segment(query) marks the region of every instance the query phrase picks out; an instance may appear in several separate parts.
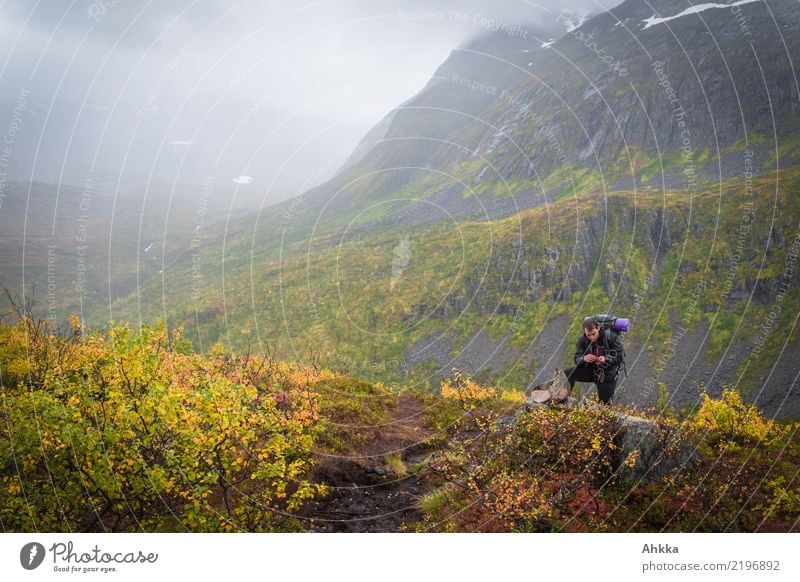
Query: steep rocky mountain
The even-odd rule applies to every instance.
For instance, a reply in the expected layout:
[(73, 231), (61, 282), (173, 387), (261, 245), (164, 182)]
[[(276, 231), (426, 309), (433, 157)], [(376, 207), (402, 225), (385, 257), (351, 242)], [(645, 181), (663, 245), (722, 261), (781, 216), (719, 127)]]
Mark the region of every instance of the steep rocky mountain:
[(800, 51), (800, 14), (791, 0), (758, 0), (694, 5), (684, 0), (628, 0), (609, 11), (584, 20), (566, 11), (554, 15), (554, 27), (524, 26), (525, 35), (509, 35), (502, 30), (479, 37), (453, 50), (423, 90), (388, 114), (363, 140), (333, 179), (286, 202), (271, 207), (239, 225), (252, 236), (258, 254), (284, 240), (303, 240), (312, 226), (316, 234), (435, 223), (459, 217), (482, 220), (502, 217), (570, 195), (647, 188), (688, 190), (747, 172), (757, 174), (800, 163), (800, 149), (795, 130), (800, 122), (800, 84), (794, 64)]
[[(791, 0), (760, 0), (693, 7), (684, 0), (659, 1), (629, 0), (610, 11), (591, 18), (576, 28), (568, 13), (558, 16), (563, 35), (555, 41), (546, 41), (550, 32), (531, 29), (531, 34), (512, 43), (502, 31), (455, 50), (421, 93), (387, 116), (378, 141), (343, 173), (305, 197), (305, 202), (317, 208), (327, 202), (326, 216), (389, 198), (425, 199), (401, 213), (390, 212), (392, 220), (442, 220), (448, 214), (496, 217), (564, 195), (575, 189), (599, 191), (649, 186), (688, 189), (701, 180), (714, 180), (742, 173), (742, 149), (754, 148), (753, 171), (774, 170), (776, 146), (794, 138), (800, 115), (800, 101), (794, 62), (800, 52), (800, 14)], [(780, 159), (787, 166), (798, 161), (796, 148)]]

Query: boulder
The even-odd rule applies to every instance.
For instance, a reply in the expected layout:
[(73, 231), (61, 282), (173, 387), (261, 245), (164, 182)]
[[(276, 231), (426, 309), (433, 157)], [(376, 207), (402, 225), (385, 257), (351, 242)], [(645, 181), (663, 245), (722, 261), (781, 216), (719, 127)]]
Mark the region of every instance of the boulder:
[(647, 419), (615, 412), (615, 416), (619, 419), (619, 428), (616, 433), (614, 440), (619, 452), (618, 461), (615, 472), (623, 481), (635, 483), (649, 481), (659, 478), (691, 463), (695, 458), (695, 451), (682, 437), (678, 428), (663, 421)]
[(550, 402), (557, 403), (564, 403), (569, 397), (571, 393), (571, 388), (563, 371), (559, 368), (555, 368), (553, 378), (547, 382), (533, 388), (527, 402), (528, 404), (536, 406), (546, 404)]

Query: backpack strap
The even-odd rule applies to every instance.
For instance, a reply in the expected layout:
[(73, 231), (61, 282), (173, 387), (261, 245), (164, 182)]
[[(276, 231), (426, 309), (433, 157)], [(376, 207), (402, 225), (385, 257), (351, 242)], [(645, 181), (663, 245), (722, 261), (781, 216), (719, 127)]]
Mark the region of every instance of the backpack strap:
[(619, 360), (619, 366), (617, 366), (617, 376), (619, 376), (619, 372), (621, 371), (625, 372), (625, 377), (628, 378), (628, 365), (625, 359), (625, 345), (622, 341), (620, 334), (614, 334), (610, 329), (606, 328), (606, 339), (610, 348), (612, 339), (616, 341), (620, 355)]
[(627, 377), (627, 368), (623, 343), (619, 334), (614, 334), (609, 328), (603, 327), (606, 344), (610, 350), (612, 343), (616, 343), (620, 354), (620, 362), (617, 368), (617, 378), (620, 371), (624, 371), (625, 377)]

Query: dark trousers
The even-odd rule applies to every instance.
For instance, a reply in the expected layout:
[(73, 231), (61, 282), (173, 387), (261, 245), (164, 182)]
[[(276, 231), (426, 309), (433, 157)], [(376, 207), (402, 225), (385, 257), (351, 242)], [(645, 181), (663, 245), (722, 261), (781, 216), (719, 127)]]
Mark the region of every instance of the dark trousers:
[(603, 404), (610, 404), (614, 394), (616, 386), (616, 380), (599, 383), (595, 382), (594, 371), (594, 366), (582, 366), (570, 368), (563, 370), (572, 389), (576, 381), (591, 383), (595, 383), (597, 387), (599, 399)]

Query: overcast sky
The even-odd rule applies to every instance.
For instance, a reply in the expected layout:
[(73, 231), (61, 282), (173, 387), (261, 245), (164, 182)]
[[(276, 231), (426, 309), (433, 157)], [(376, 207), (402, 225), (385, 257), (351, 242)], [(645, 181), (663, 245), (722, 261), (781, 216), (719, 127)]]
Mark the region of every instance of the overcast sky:
[(77, 182), (91, 172), (149, 176), (200, 184), (207, 174), (233, 185), (238, 177), (241, 187), (259, 191), (272, 201), (295, 195), (311, 174), (322, 179), (344, 160), (361, 137), (388, 112), (421, 89), (454, 47), (492, 28), (492, 21), (511, 24), (552, 24), (561, 9), (595, 13), (619, 3), (590, 0), (528, 1), (425, 0), (421, 1), (358, 0), (233, 2), (228, 1), (60, 0), (14, 0), (0, 3), (0, 97), (9, 128), (16, 120), (9, 177)]

